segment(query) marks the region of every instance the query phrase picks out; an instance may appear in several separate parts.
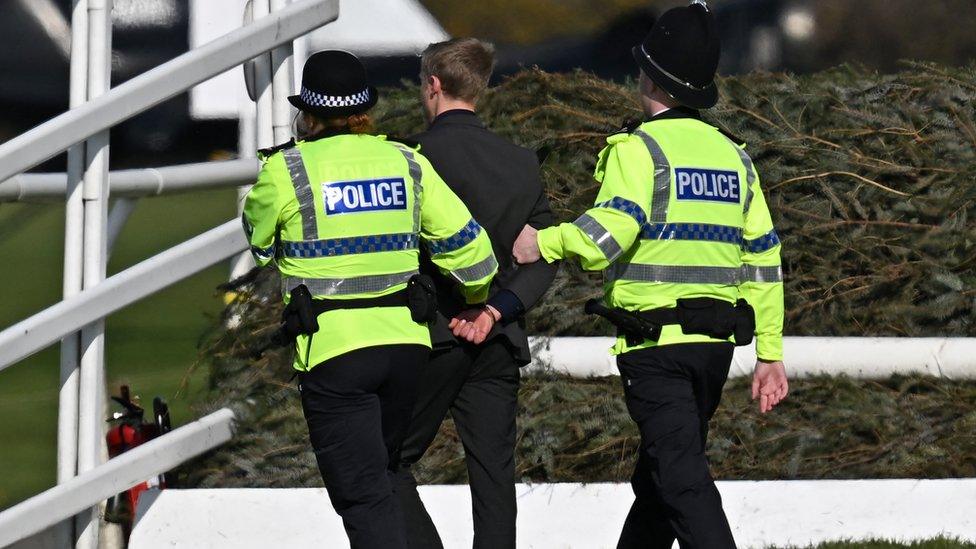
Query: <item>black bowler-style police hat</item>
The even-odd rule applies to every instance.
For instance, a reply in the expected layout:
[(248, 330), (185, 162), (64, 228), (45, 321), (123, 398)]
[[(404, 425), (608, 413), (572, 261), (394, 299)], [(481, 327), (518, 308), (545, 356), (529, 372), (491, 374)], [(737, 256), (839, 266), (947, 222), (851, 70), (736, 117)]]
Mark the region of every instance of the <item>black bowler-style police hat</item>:
[(644, 41), (633, 48), (632, 53), (644, 73), (656, 84), (662, 88), (683, 105), (697, 109), (711, 108), (717, 102), (718, 92), (714, 80), (720, 56), (720, 43), (714, 19), (703, 0), (694, 0), (689, 6), (674, 8), (664, 13), (657, 21)]
[(289, 102), (299, 110), (327, 118), (349, 116), (365, 112), (376, 104), (378, 97), (376, 89), (368, 84), (366, 69), (360, 60), (349, 52), (337, 50), (329, 50), (315, 53), (307, 59), (302, 74), (302, 84), (300, 94), (288, 97)]

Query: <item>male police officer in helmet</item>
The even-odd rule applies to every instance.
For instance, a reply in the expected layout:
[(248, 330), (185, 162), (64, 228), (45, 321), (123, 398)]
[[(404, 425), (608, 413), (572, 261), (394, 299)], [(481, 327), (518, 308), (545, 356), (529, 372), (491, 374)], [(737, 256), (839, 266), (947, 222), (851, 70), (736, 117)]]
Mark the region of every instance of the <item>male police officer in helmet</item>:
[(677, 537), (682, 548), (734, 548), (734, 540), (704, 454), (708, 423), (718, 405), (733, 355), (733, 344), (744, 345), (756, 337), (758, 358), (751, 392), (765, 414), (786, 397), (788, 386), (782, 356), (783, 291), (779, 244), (754, 167), (742, 144), (700, 120), (698, 110), (712, 107), (718, 99), (714, 80), (720, 50), (714, 20), (703, 0), (690, 5), (665, 12), (633, 54), (640, 67), (640, 100), (648, 120), (607, 138), (609, 145), (599, 155), (594, 177), (602, 184), (594, 207), (573, 222), (538, 231), (526, 226), (512, 251), (519, 263), (577, 257), (585, 269), (606, 271), (606, 302), (587, 307), (615, 320), (622, 333), (614, 347), (628, 408), (641, 433), (640, 452), (632, 483), (636, 497), (620, 537), (618, 548), (670, 548)]

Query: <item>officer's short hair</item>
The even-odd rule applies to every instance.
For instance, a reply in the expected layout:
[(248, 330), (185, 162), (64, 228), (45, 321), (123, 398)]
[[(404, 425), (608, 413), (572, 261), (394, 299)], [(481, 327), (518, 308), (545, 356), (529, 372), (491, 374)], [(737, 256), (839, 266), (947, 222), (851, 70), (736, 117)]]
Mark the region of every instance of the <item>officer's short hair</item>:
[(468, 101), (475, 101), (487, 87), (495, 64), (495, 50), (492, 44), (476, 38), (457, 38), (442, 42), (432, 44), (426, 48), (421, 57), (421, 78), (424, 83), (432, 76), (437, 76), (440, 81), (444, 92), (451, 97)]

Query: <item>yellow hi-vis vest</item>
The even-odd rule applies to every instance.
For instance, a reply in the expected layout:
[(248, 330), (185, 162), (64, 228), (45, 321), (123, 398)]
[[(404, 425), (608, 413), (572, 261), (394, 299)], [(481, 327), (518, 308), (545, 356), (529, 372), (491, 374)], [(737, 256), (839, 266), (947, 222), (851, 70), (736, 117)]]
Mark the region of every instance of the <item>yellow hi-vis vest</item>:
[[(613, 306), (635, 311), (675, 306), (679, 298), (709, 297), (734, 303), (741, 296), (756, 309), (758, 357), (768, 360), (782, 360), (783, 292), (780, 247), (753, 163), (742, 147), (708, 124), (694, 118), (665, 118), (646, 122), (631, 133), (612, 135), (599, 157), (594, 177), (602, 184), (595, 205), (575, 221), (540, 231), (538, 240), (542, 256), (548, 261), (577, 256), (585, 270), (605, 270), (606, 301)], [(614, 354), (657, 345), (717, 341), (704, 335), (683, 334), (679, 325), (664, 326), (660, 340), (630, 347), (622, 337), (617, 339)]]
[[(455, 280), (469, 304), (484, 301), (497, 266), (488, 237), (461, 201), (440, 178), (427, 159), (409, 146), (372, 135), (340, 135), (283, 147), (264, 158), (258, 180), (246, 197), (243, 220), (254, 258), (260, 266), (275, 262), (282, 277), (282, 291), (287, 301), (290, 290), (304, 283), (314, 297), (335, 299), (376, 297), (400, 291), (418, 270), (420, 240), (425, 242), (438, 269)], [(359, 348), (395, 344), (430, 344), (428, 326), (413, 321), (406, 306), (328, 311), (318, 317), (320, 329), (312, 338), (312, 349), (308, 349), (308, 337), (299, 336), (294, 368), (305, 371), (330, 358)]]

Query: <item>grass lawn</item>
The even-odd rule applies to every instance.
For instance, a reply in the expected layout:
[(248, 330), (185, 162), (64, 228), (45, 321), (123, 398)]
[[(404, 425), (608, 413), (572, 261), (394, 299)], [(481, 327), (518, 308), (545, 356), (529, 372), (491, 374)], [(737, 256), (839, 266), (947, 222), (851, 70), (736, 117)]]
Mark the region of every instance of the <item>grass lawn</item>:
[(936, 539), (915, 541), (906, 543), (883, 540), (851, 541), (836, 541), (823, 543), (812, 547), (816, 549), (899, 549), (905, 548), (916, 549), (969, 549), (976, 548), (976, 544), (955, 539), (945, 538), (934, 538)]
[[(128, 383), (150, 411), (152, 398), (159, 394), (170, 402), (175, 426), (193, 419), (190, 408), (195, 392), (205, 383), (202, 371), (188, 378), (188, 386), (181, 391), (181, 382), (196, 357), (196, 343), (222, 305), (213, 288), (228, 276), (227, 263), (222, 263), (108, 317), (106, 343), (109, 391), (116, 394), (119, 383)], [(59, 349), (56, 345), (0, 372), (0, 456), (0, 510), (52, 486), (55, 479)], [(63, 249), (63, 204), (1, 204), (0, 209), (0, 255), (8, 260), (0, 276), (3, 300), (0, 309), (0, 328), (5, 328), (61, 300)], [(235, 216), (235, 190), (220, 190), (142, 200), (120, 236), (110, 261), (109, 272), (113, 274)]]

